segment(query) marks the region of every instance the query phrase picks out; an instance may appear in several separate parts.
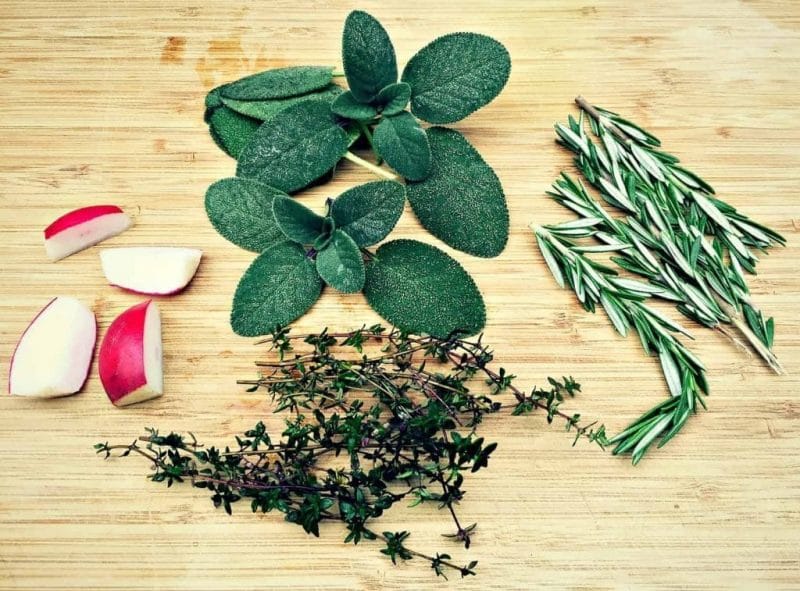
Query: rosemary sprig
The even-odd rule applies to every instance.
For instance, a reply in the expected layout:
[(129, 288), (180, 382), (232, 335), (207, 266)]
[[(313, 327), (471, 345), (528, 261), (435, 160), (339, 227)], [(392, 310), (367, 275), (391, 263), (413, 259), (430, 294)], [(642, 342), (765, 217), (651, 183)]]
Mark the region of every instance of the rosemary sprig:
[(636, 331), (647, 354), (658, 355), (671, 397), (641, 417), (619, 434), (609, 440), (609, 444), (616, 444), (613, 454), (631, 453), (633, 464), (638, 463), (652, 444), (659, 440), (658, 447), (662, 447), (677, 434), (699, 404), (705, 407), (701, 395), (708, 392), (704, 365), (674, 336), (679, 333), (691, 338), (685, 329), (643, 302), (653, 295), (667, 296), (668, 290), (658, 291), (644, 283), (619, 277), (616, 271), (589, 258), (586, 253), (630, 249), (630, 245), (620, 243), (597, 246), (580, 246), (573, 240), (595, 236), (598, 232), (596, 226), (602, 222), (602, 218), (584, 218), (552, 226), (533, 227), (539, 247), (554, 277), (560, 286), (572, 289), (585, 309), (593, 313), (598, 305), (602, 306), (617, 331), (625, 337), (631, 329)]
[(154, 429), (129, 445), (96, 444), (95, 449), (104, 456), (139, 454), (153, 463), (152, 481), (168, 483), (188, 481), (211, 492), (213, 504), (231, 513), (233, 503), (249, 498), (252, 511), (281, 511), (287, 521), (301, 525), (306, 532), (319, 536), (319, 523), (328, 520), (343, 522), (348, 531), (344, 542), (382, 541), (382, 552), (393, 561), (424, 558), (438, 576), (452, 570), (462, 576), (475, 575), (476, 560), (459, 566), (448, 553), (424, 554), (407, 547), (408, 531), (379, 532), (373, 523), (397, 502), (432, 503), (448, 512), (456, 530), (447, 536), (469, 548), (476, 525), (465, 525), (456, 510), (465, 493), (464, 477), (485, 467), (497, 446), (476, 434), (484, 418), (507, 408), (499, 397), (511, 393), (510, 414), (528, 414), (537, 409), (546, 412), (548, 423), (558, 419), (576, 436), (573, 444), (582, 437), (603, 447), (607, 442), (603, 426), (581, 425), (579, 414), (569, 414), (559, 409), (565, 398), (574, 396), (581, 388), (572, 378), (549, 379), (550, 387), (523, 392), (504, 369), (492, 369), (493, 353), (480, 339), (466, 340), (454, 335), (447, 339), (410, 335), (376, 325), (345, 333), (290, 334), (288, 329), (276, 329), (268, 340), (271, 357), (257, 364), (262, 374), (256, 379), (241, 381), (253, 390), (265, 388), (276, 404), (276, 410), (291, 413), (279, 441), (273, 441), (262, 421), (236, 439), (236, 445), (222, 449), (199, 445), (193, 435), (161, 434)]

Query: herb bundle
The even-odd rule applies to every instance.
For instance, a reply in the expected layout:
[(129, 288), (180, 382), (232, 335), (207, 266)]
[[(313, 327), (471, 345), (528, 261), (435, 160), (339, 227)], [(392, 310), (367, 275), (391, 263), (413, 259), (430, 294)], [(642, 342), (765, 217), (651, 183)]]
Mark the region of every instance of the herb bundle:
[[(238, 161), (236, 177), (213, 184), (206, 195), (206, 208), (214, 227), (237, 245), (261, 253), (242, 278), (234, 299), (231, 321), (235, 332), (248, 336), (264, 334), (303, 315), (321, 295), (323, 283), (345, 293), (364, 291), (370, 305), (390, 322), (406, 330), (444, 336), (456, 330), (476, 334), (485, 326), (485, 305), (471, 278), (454, 259), (432, 246), (413, 241), (394, 241), (371, 253), (365, 248), (385, 238), (396, 222), (407, 198), (417, 218), (428, 231), (451, 247), (476, 256), (495, 257), (506, 247), (509, 227), (508, 211), (501, 183), (490, 166), (459, 131), (438, 126), (459, 121), (497, 97), (510, 73), (510, 58), (504, 46), (488, 36), (472, 33), (453, 33), (434, 40), (412, 57), (399, 77), (394, 47), (383, 26), (366, 12), (354, 11), (346, 19), (342, 42), (342, 61), (348, 89), (335, 85), (333, 68), (320, 66), (287, 67), (258, 73), (213, 89), (206, 98), (206, 120), (215, 143)], [(357, 187), (334, 202), (323, 216), (292, 201), (289, 195), (329, 179), (344, 158), (388, 180)], [(373, 152), (372, 162), (349, 150), (362, 145)], [(437, 126), (423, 129), (420, 120)], [(380, 165), (385, 161), (395, 172)]]
[(550, 388), (522, 392), (513, 382), (514, 376), (490, 367), (494, 355), (479, 337), (474, 340), (411, 335), (377, 325), (346, 333), (292, 334), (286, 329), (276, 329), (267, 340), (273, 358), (257, 364), (262, 372), (258, 379), (241, 381), (253, 391), (266, 388), (280, 411), (291, 413), (279, 442), (273, 440), (262, 422), (235, 439), (237, 445), (223, 449), (201, 446), (193, 435), (161, 434), (155, 429), (128, 445), (96, 444), (97, 454), (141, 455), (153, 463), (152, 481), (171, 484), (186, 481), (209, 491), (214, 505), (231, 513), (233, 503), (248, 498), (252, 512), (279, 512), (309, 533), (319, 537), (319, 523), (338, 520), (347, 527), (345, 543), (376, 539), (384, 545), (381, 551), (393, 561), (417, 558), (426, 560), (437, 575), (445, 576), (449, 570), (464, 576), (475, 574), (476, 561), (457, 565), (448, 553), (424, 554), (408, 547), (409, 531), (379, 531), (375, 522), (396, 503), (434, 504), (452, 519), (454, 531), (445, 535), (469, 548), (477, 524), (467, 525), (458, 514), (459, 501), (465, 496), (465, 477), (485, 467), (498, 444), (486, 442), (476, 431), (485, 417), (505, 410), (501, 397), (511, 394), (510, 414), (523, 415), (541, 409), (549, 422), (559, 419), (576, 436), (603, 445), (606, 441), (603, 426), (580, 425), (580, 415), (565, 413), (559, 408), (566, 397), (573, 397), (581, 388), (572, 378), (549, 379)]
[[(664, 446), (680, 429), (708, 391), (704, 366), (676, 337), (677, 332), (691, 338), (687, 331), (644, 303), (649, 297), (672, 301), (684, 316), (719, 331), (741, 346), (741, 340), (726, 327), (731, 327), (779, 374), (783, 369), (771, 350), (774, 334), (774, 319), (765, 320), (750, 297), (744, 271), (754, 273), (758, 259), (753, 250), (763, 251), (785, 241), (778, 233), (751, 220), (714, 195), (713, 189), (697, 175), (679, 165), (678, 159), (657, 149), (661, 143), (651, 134), (614, 113), (591, 105), (579, 96), (580, 117), (555, 126), (559, 142), (575, 153), (575, 161), (588, 183), (598, 189), (604, 201), (626, 215), (614, 218), (598, 200), (592, 198), (582, 183), (565, 174), (555, 182), (549, 195), (581, 217), (561, 224), (533, 228), (543, 256), (558, 284), (571, 287), (586, 310), (593, 311), (600, 304), (616, 329), (624, 337), (632, 327), (638, 334), (646, 353), (658, 355), (671, 396), (609, 441), (616, 444), (614, 453), (631, 452), (635, 464), (655, 441)], [(618, 276), (617, 270), (589, 258), (590, 253), (613, 253), (610, 259), (622, 269), (643, 278), (646, 282)], [(587, 134), (583, 120), (586, 113), (596, 142)], [(594, 237), (595, 245), (576, 242)]]

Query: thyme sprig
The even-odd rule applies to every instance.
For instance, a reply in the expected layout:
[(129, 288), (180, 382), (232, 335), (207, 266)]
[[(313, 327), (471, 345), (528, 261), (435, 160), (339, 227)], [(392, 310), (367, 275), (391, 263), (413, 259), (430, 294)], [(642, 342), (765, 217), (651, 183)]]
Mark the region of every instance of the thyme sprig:
[[(562, 402), (580, 391), (580, 385), (571, 378), (549, 379), (549, 387), (526, 392), (514, 385), (514, 376), (490, 366), (495, 356), (479, 337), (470, 341), (454, 335), (445, 339), (407, 334), (377, 325), (343, 333), (294, 334), (280, 327), (267, 339), (269, 359), (259, 362), (260, 377), (241, 381), (252, 391), (264, 388), (275, 402), (277, 411), (290, 413), (279, 441), (273, 441), (263, 421), (236, 438), (236, 445), (223, 448), (201, 446), (192, 435), (161, 434), (155, 429), (128, 445), (96, 444), (95, 451), (106, 456), (140, 454), (153, 464), (152, 480), (168, 484), (185, 481), (211, 492), (214, 505), (231, 513), (233, 503), (250, 498), (252, 511), (276, 511), (317, 537), (321, 521), (341, 521), (348, 531), (344, 542), (382, 541), (382, 552), (393, 561), (424, 558), (438, 576), (453, 570), (462, 576), (475, 575), (476, 560), (457, 565), (448, 553), (424, 554), (407, 547), (408, 531), (378, 531), (373, 523), (396, 503), (433, 504), (449, 513), (455, 531), (445, 535), (469, 548), (477, 525), (462, 521), (457, 509), (464, 496), (464, 477), (485, 467), (497, 446), (478, 435), (477, 428), (486, 416), (508, 409), (515, 416), (543, 410), (549, 423), (559, 419), (574, 436), (573, 446), (582, 437), (603, 447), (607, 441), (603, 426), (581, 423), (580, 415), (561, 411)], [(510, 394), (510, 403), (500, 399)]]

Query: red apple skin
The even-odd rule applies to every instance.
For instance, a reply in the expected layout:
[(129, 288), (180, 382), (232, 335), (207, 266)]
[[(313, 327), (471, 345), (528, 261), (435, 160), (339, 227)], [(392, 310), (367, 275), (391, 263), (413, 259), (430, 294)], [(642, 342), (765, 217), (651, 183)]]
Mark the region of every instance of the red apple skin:
[(71, 211), (63, 215), (50, 224), (44, 231), (44, 238), (48, 239), (71, 227), (87, 222), (104, 215), (124, 213), (122, 209), (114, 205), (99, 205), (95, 206), (90, 206)]
[(118, 316), (109, 327), (101, 346), (99, 354), (99, 373), (101, 381), (110, 400), (115, 404), (128, 394), (146, 385), (146, 377), (144, 363), (144, 330), (147, 311), (152, 300), (147, 300), (130, 308)]

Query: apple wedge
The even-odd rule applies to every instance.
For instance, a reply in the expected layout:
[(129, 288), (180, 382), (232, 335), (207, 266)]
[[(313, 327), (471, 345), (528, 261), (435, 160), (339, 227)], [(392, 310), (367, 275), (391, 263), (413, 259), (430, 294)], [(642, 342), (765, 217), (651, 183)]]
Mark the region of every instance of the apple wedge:
[(99, 373), (102, 384), (111, 402), (117, 406), (125, 406), (161, 396), (163, 392), (162, 349), (160, 313), (156, 304), (150, 299), (130, 308), (119, 315), (110, 325), (101, 345), (99, 355)]
[(51, 260), (56, 261), (96, 244), (106, 239), (119, 234), (129, 228), (132, 223), (131, 218), (115, 205), (98, 205), (77, 209), (60, 217), (48, 226), (44, 231), (45, 247), (47, 255)]
[(97, 334), (95, 316), (82, 302), (70, 297), (55, 297), (33, 319), (20, 338), (12, 357), (9, 375), (9, 393), (13, 395), (43, 398), (52, 398), (74, 394), (81, 389), (87, 378)]
[(203, 252), (197, 249), (174, 247), (123, 247), (103, 250), (100, 254), (102, 268), (106, 277), (111, 284), (127, 290), (150, 295), (167, 295), (176, 293), (185, 288), (195, 275)]

